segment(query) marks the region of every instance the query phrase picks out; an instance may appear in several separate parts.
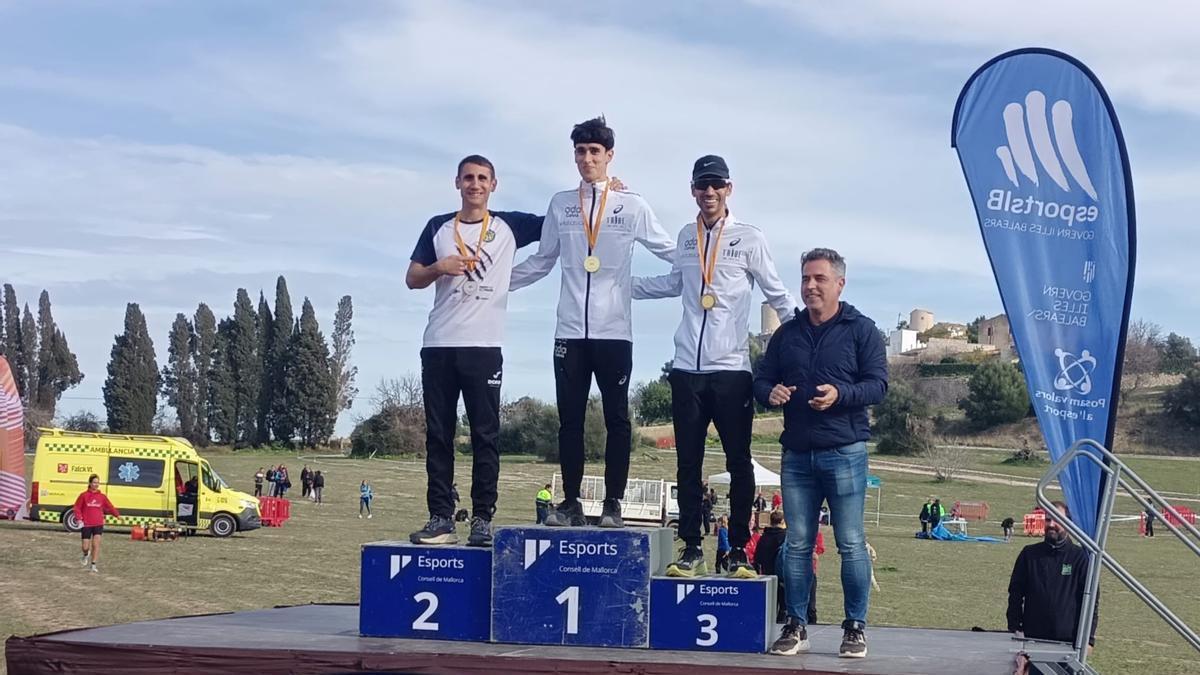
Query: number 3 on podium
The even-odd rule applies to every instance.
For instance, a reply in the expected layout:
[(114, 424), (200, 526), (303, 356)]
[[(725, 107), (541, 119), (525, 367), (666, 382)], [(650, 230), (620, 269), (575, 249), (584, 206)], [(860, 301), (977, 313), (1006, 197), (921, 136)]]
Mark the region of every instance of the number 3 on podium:
[(566, 625), (566, 634), (571, 635), (578, 635), (579, 604), (579, 586), (569, 586), (555, 598), (557, 603), (561, 605), (566, 603), (566, 612), (567, 616)]
[(719, 637), (716, 629), (718, 621), (714, 615), (710, 614), (704, 614), (696, 616), (701, 625), (700, 626), (701, 637), (699, 637), (695, 640), (697, 646), (708, 647), (714, 646), (718, 641)]

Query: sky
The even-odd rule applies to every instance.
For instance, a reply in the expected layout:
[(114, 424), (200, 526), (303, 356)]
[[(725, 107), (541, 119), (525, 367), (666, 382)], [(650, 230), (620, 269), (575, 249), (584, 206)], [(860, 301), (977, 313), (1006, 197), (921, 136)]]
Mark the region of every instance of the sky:
[[(1068, 52), (1094, 70), (1113, 100), (1128, 146), (1137, 206), (1138, 262), (1132, 315), (1200, 340), (1200, 236), (1194, 204), (1200, 184), (1200, 9), (1190, 3), (874, 1), (826, 3), (781, 0), (569, 3), (549, 1), (327, 2), (0, 2), (0, 274), (33, 309), (43, 287), (87, 378), (63, 397), (60, 412), (103, 411), (101, 389), (114, 336), (122, 330), (125, 303), (137, 301), (145, 312), (161, 366), (172, 319), (206, 301), (220, 317), (231, 313), (237, 287), (272, 297), (276, 277), (286, 276), (295, 309), (309, 296), (328, 336), (339, 296), (353, 296), (359, 397), (337, 426), (344, 435), (370, 408), (379, 381), (419, 373), (419, 348), (433, 292), (407, 290), (402, 279), (416, 238), (430, 216), (458, 208), (453, 179), (458, 159), (477, 152), (495, 161), (500, 185), (491, 207), (542, 213), (552, 193), (578, 183), (568, 134), (575, 123), (605, 113), (617, 139), (611, 172), (647, 199), (670, 234), (696, 216), (688, 185), (692, 161), (709, 152), (726, 157), (736, 186), (730, 208), (765, 231), (782, 279), (796, 292), (801, 252), (817, 246), (837, 248), (849, 261), (845, 298), (886, 329), (916, 306), (932, 310), (938, 320), (964, 322), (1003, 311), (960, 168), (949, 142), (953, 105), (966, 79), (989, 58), (1010, 49), (1040, 45)], [(551, 358), (558, 271), (510, 298), (503, 396), (554, 399)], [(678, 299), (634, 303), (634, 382), (652, 379), (672, 354)], [(633, 258), (635, 274), (663, 274), (667, 265), (640, 249)]]

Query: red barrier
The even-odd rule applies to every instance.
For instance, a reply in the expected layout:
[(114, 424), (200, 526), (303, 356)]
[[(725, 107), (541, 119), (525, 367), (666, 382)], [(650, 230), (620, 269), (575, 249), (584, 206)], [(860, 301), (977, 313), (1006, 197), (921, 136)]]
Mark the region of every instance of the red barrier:
[[(1182, 519), (1190, 524), (1195, 525), (1196, 519), (1196, 515), (1188, 506), (1172, 506)], [(1171, 524), (1177, 526), (1181, 524), (1180, 518), (1176, 518), (1173, 514), (1165, 510), (1161, 511), (1166, 521)]]
[(659, 449), (668, 449), (674, 447), (674, 437), (662, 437), (656, 440), (656, 447)]
[(265, 526), (270, 527), (281, 527), (290, 517), (290, 501), (284, 498), (270, 497), (259, 497), (261, 523)]
[(1045, 532), (1045, 512), (1038, 510), (1033, 513), (1025, 514), (1024, 518), (1023, 529), (1025, 536), (1044, 536)]
[[(1159, 510), (1166, 522), (1177, 527), (1184, 521), (1194, 526), (1196, 521), (1196, 513), (1187, 506), (1172, 506), (1179, 515), (1178, 519), (1175, 515), (1163, 508)], [(1147, 532), (1146, 527), (1146, 513), (1142, 512), (1139, 516), (1139, 534), (1145, 536)]]
[(956, 501), (952, 510), (957, 512), (960, 517), (966, 520), (982, 521), (986, 521), (989, 510), (989, 506), (986, 502), (966, 501)]

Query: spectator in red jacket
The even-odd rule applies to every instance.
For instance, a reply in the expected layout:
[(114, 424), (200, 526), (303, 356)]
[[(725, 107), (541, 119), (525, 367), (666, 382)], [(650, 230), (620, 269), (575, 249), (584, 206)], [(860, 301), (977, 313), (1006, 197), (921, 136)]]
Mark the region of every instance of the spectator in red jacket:
[(100, 539), (103, 532), (104, 519), (106, 514), (119, 518), (120, 514), (104, 493), (100, 492), (100, 479), (95, 473), (89, 477), (88, 489), (77, 497), (73, 508), (76, 515), (83, 523), (82, 534), (82, 552), (81, 565), (90, 566), (90, 572), (98, 572), (97, 564), (100, 546)]

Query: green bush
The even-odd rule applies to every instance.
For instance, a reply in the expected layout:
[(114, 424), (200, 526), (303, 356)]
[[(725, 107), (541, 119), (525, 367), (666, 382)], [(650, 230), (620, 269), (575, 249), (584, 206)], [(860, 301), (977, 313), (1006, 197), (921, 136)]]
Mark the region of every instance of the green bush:
[(1025, 417), (1030, 408), (1030, 403), (1023, 374), (1018, 367), (1012, 364), (993, 361), (981, 365), (968, 383), (969, 397), (960, 401), (959, 406), (965, 413), (972, 426), (979, 431), (1002, 424), (1015, 422)]
[(1163, 399), (1163, 410), (1170, 417), (1181, 422), (1194, 426), (1200, 426), (1200, 368), (1192, 368), (1180, 383), (1166, 392)]
[(531, 454), (543, 457), (552, 455), (557, 459), (558, 433), (558, 415), (555, 407), (532, 397), (522, 397), (516, 401), (502, 405), (500, 415), (499, 451), (502, 454)]
[(882, 403), (874, 408), (875, 427), (874, 432), (877, 439), (877, 451), (882, 454), (905, 455), (915, 455), (926, 451), (932, 443), (930, 412), (927, 402), (918, 396), (906, 382), (897, 381), (890, 384), (887, 395)]
[(968, 363), (957, 362), (953, 363), (923, 364), (918, 365), (918, 373), (920, 377), (944, 377), (967, 376), (973, 375), (978, 369), (980, 365), (973, 363)]
[(365, 457), (374, 454), (384, 455), (405, 454), (425, 456), (425, 422), (423, 406), (418, 405), (386, 405), (378, 412), (359, 423), (351, 433), (351, 455)]
[(639, 384), (634, 391), (634, 403), (637, 421), (643, 425), (657, 424), (670, 422), (672, 418), (671, 401), (671, 388), (669, 383), (660, 379)]

